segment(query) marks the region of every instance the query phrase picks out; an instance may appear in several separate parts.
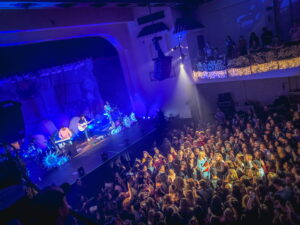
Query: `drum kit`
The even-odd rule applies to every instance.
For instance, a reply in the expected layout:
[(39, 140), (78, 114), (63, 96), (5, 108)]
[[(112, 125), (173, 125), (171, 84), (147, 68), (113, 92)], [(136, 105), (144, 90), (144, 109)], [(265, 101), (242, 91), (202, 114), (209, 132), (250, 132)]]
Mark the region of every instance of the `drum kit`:
[(47, 153), (43, 159), (43, 166), (49, 169), (53, 168), (58, 167), (64, 164), (68, 161), (69, 161), (69, 157), (64, 155), (61, 155), (56, 152), (49, 152), (48, 155)]
[(22, 159), (34, 161), (39, 164), (46, 169), (51, 169), (62, 165), (68, 161), (70, 157), (69, 151), (70, 151), (68, 146), (72, 146), (72, 139), (64, 140), (59, 140), (55, 141), (51, 138), (47, 139), (44, 135), (38, 134), (40, 135), (35, 135), (31, 141), (25, 149), (21, 153)]

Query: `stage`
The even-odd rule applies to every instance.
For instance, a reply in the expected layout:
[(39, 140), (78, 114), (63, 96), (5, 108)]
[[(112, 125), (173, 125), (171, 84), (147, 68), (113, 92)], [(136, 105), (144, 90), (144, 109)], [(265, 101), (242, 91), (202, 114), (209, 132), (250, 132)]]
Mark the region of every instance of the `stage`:
[(29, 171), (30, 179), (41, 188), (51, 185), (60, 185), (66, 182), (73, 184), (79, 176), (78, 172), (78, 168), (82, 167), (87, 175), (99, 168), (103, 163), (101, 155), (105, 152), (108, 156), (108, 160), (125, 151), (138, 143), (142, 142), (144, 138), (154, 133), (156, 129), (153, 121), (139, 121), (130, 128), (124, 130), (117, 134), (102, 139), (97, 136), (93, 137), (91, 141), (83, 143), (81, 146), (77, 146), (79, 153), (62, 166), (47, 171), (43, 170), (36, 164), (32, 161), (25, 163)]

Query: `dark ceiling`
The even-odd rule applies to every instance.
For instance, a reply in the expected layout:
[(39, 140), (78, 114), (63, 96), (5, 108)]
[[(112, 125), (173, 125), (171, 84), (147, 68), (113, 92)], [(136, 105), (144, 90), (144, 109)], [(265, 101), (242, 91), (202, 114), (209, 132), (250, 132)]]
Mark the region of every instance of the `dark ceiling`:
[(182, 5), (186, 5), (198, 3), (201, 4), (212, 0), (145, 0), (87, 0), (18, 0), (16, 1), (0, 1), (0, 9), (28, 9), (49, 8), (58, 7), (62, 8), (81, 7), (94, 7), (98, 8), (105, 7), (144, 7), (148, 6), (155, 7), (164, 7), (162, 6), (174, 7)]
[(21, 74), (39, 70), (40, 69), (66, 64), (88, 58), (111, 57), (115, 56), (118, 54), (116, 50), (106, 39), (97, 37), (88, 37), (84, 38), (79, 38), (55, 41), (45, 42), (23, 45), (4, 47), (0, 48), (0, 78), (16, 74)]

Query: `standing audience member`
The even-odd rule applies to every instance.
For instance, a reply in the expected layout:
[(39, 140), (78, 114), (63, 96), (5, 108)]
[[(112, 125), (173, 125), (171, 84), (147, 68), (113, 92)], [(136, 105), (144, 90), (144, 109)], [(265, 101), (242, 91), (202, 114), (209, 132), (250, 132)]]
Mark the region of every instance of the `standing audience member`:
[[(165, 224), (169, 225), (200, 224), (208, 225), (219, 224), (267, 224), (271, 225), (284, 224), (300, 224), (300, 165), (300, 148), (298, 127), (294, 126), (299, 120), (298, 112), (294, 110), (287, 110), (287, 113), (278, 111), (274, 108), (264, 107), (264, 110), (236, 113), (231, 119), (219, 111), (216, 115), (214, 122), (197, 126), (185, 126), (181, 129), (169, 130), (161, 148), (156, 147), (154, 157), (145, 151), (143, 159), (136, 161), (133, 167), (123, 165), (124, 171), (119, 173), (111, 185), (101, 189), (97, 210), (87, 215), (97, 218), (100, 224), (116, 224), (109, 221), (119, 221), (119, 224)], [(168, 148), (163, 147), (169, 142)], [(162, 147), (165, 151), (159, 151)]]
[(240, 36), (240, 38), (238, 44), (239, 56), (242, 56), (247, 54), (247, 43), (244, 37), (245, 36)]
[(206, 60), (208, 61), (213, 59), (213, 49), (208, 41), (207, 43), (206, 41), (204, 49)]
[(236, 45), (232, 38), (230, 38), (232, 37), (228, 35), (225, 40), (226, 48), (226, 58), (229, 59), (234, 58), (235, 56)]
[(273, 35), (272, 31), (269, 30), (265, 27), (263, 27), (262, 34), (261, 33), (262, 46), (266, 48), (267, 47), (272, 44), (273, 36)]
[(250, 51), (255, 51), (259, 49), (260, 47), (260, 42), (258, 37), (255, 32), (251, 32), (249, 40), (249, 45)]
[(275, 49), (277, 49), (283, 47), (283, 44), (278, 35), (275, 35), (272, 40), (272, 42), (270, 46), (268, 47)]
[(32, 224), (41, 225), (41, 224), (46, 225), (63, 225), (69, 213), (69, 207), (67, 201), (63, 192), (60, 188), (56, 187), (49, 187), (39, 193), (34, 197), (33, 202), (33, 217), (32, 215), (33, 220)]
[(295, 21), (289, 31), (289, 33), (291, 41), (299, 41), (300, 39), (300, 25), (297, 23)]
[[(237, 113), (232, 117), (226, 116), (221, 113), (211, 123), (195, 125), (186, 124), (179, 129), (166, 129), (165, 138), (162, 145), (154, 147), (154, 155), (144, 150), (142, 160), (137, 160), (131, 165), (119, 159), (113, 161), (107, 173), (111, 173), (111, 179), (104, 184), (92, 200), (87, 200), (85, 187), (79, 180), (69, 193), (74, 192), (77, 201), (74, 205), (77, 211), (84, 213), (86, 217), (95, 219), (99, 224), (114, 225), (118, 224), (181, 225), (191, 224), (195, 225), (236, 224), (295, 225), (300, 223), (300, 149), (298, 121), (299, 117), (297, 109), (290, 108), (285, 111), (277, 111), (277, 108), (265, 107), (260, 110)], [(68, 214), (68, 205), (63, 193), (58, 189), (45, 189), (33, 199), (33, 224), (58, 225), (63, 223)]]

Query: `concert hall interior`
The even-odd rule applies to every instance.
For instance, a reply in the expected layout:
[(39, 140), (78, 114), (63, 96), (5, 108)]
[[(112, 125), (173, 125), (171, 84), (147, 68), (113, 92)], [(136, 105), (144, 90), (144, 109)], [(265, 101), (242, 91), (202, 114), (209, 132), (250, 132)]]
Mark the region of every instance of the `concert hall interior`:
[(0, 7), (0, 225), (88, 225), (92, 224), (115, 225), (215, 225), (264, 224), (269, 225), (300, 224), (300, 0), (27, 0), (2, 0)]

